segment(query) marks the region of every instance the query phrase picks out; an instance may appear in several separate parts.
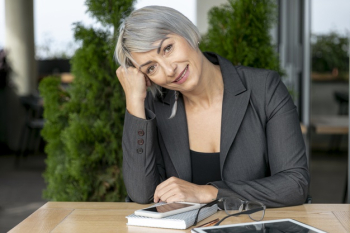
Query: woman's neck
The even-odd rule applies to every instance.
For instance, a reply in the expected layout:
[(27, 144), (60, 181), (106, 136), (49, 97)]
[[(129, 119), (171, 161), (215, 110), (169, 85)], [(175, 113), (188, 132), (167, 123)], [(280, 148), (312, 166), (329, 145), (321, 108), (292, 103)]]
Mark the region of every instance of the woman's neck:
[(219, 102), (222, 103), (223, 95), (224, 88), (222, 75), (221, 73), (220, 66), (212, 64), (203, 54), (203, 59), (201, 76), (196, 89), (188, 93), (183, 93), (184, 100), (187, 107), (194, 109), (208, 109), (214, 104)]

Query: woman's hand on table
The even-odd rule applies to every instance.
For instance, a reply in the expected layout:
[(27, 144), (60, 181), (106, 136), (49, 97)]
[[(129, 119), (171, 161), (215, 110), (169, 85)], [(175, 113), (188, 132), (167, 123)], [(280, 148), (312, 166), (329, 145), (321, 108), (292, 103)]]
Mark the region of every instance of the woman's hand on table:
[(129, 67), (126, 69), (121, 66), (116, 70), (116, 74), (122, 86), (125, 93), (127, 109), (129, 113), (140, 118), (145, 118), (144, 105), (144, 101), (146, 97), (147, 91), (147, 87), (151, 86), (151, 82), (148, 77), (145, 76), (142, 72), (137, 69), (133, 67)]
[(183, 180), (175, 177), (171, 177), (160, 184), (157, 187), (154, 194), (154, 202), (158, 202), (161, 201), (169, 203), (178, 202), (208, 203), (217, 197), (218, 189), (211, 185), (197, 185)]

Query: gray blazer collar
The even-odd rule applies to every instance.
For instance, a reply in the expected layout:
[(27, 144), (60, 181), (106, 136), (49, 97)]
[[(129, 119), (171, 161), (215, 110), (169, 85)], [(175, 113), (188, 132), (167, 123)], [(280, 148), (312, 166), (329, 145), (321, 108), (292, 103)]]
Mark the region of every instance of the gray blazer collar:
[[(213, 63), (220, 65), (224, 83), (224, 94), (222, 112), (221, 132), (220, 155), (220, 163), (221, 173), (222, 173), (225, 160), (238, 131), (240, 125), (242, 121), (248, 105), (250, 96), (250, 90), (247, 91), (238, 74), (236, 69), (230, 61), (214, 53), (204, 53), (207, 59)], [(171, 159), (180, 178), (192, 182), (191, 165), (187, 121), (182, 95), (179, 96), (177, 114), (173, 119), (167, 119), (170, 115), (172, 107), (174, 103), (174, 91), (170, 90), (164, 90), (163, 100), (155, 103), (160, 110), (161, 111), (157, 111), (157, 121), (161, 128), (167, 129), (167, 133), (164, 135), (160, 135), (163, 139)]]

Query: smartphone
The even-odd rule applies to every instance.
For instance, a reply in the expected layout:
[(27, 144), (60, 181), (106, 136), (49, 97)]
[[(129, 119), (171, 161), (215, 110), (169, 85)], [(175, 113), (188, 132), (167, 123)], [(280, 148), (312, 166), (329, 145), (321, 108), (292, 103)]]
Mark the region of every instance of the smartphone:
[(135, 211), (135, 215), (136, 215), (155, 218), (161, 218), (181, 213), (196, 209), (198, 209), (204, 204), (194, 203), (182, 202), (179, 202), (175, 203), (169, 203), (162, 205), (150, 207), (138, 210)]

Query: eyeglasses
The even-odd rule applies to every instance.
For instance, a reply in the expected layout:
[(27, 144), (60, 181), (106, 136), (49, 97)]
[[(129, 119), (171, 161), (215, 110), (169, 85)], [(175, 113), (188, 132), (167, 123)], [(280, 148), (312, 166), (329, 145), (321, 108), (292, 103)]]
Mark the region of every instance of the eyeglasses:
[(198, 218), (200, 211), (204, 208), (213, 206), (215, 204), (219, 203), (223, 203), (225, 212), (226, 212), (228, 216), (227, 216), (222, 219), (217, 223), (213, 226), (217, 226), (226, 219), (232, 216), (236, 216), (244, 214), (247, 214), (250, 218), (251, 219), (255, 221), (259, 221), (263, 219), (264, 217), (266, 206), (260, 202), (256, 201), (245, 201), (235, 197), (231, 197), (227, 198), (223, 198), (216, 200), (213, 201), (199, 208), (193, 225), (197, 225)]

